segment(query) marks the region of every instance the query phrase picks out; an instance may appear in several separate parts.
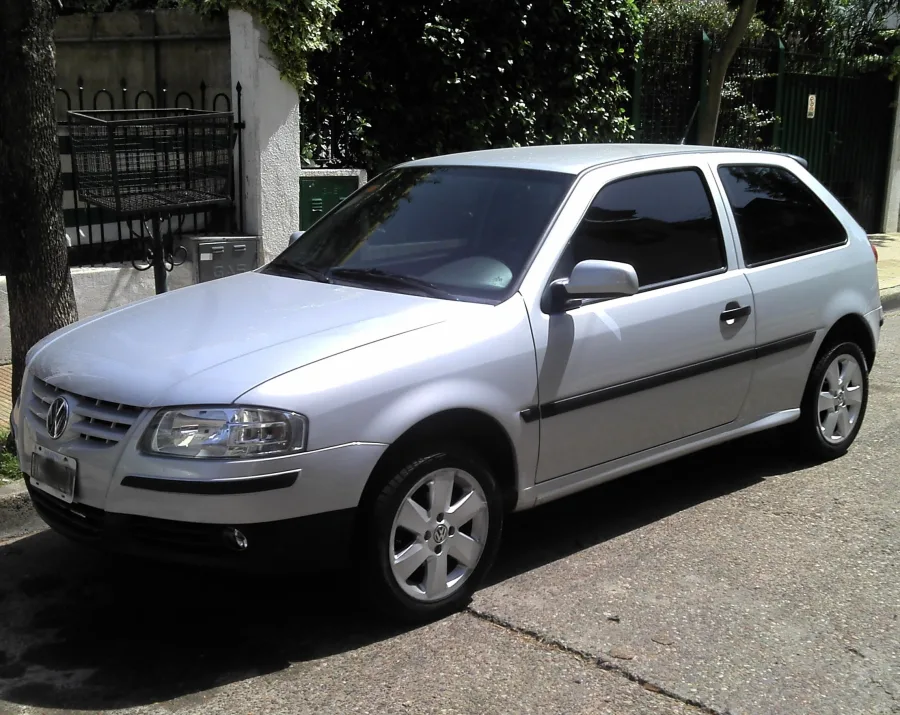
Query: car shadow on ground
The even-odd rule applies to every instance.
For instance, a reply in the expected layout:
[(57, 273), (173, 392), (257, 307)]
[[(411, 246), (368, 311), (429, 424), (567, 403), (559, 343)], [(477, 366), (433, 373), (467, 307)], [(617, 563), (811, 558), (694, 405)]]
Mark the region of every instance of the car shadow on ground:
[[(401, 631), (358, 607), (356, 582), (345, 573), (274, 578), (252, 577), (161, 565), (128, 563), (74, 546), (48, 530), (0, 547), (0, 700), (17, 704), (68, 710), (99, 710), (148, 704), (199, 693), (232, 682), (285, 669), (291, 664), (344, 652), (394, 636)], [(490, 581), (494, 584), (693, 506), (743, 489), (767, 477), (784, 474), (804, 466), (789, 458), (777, 440), (755, 437), (649, 470), (508, 519), (502, 551)]]

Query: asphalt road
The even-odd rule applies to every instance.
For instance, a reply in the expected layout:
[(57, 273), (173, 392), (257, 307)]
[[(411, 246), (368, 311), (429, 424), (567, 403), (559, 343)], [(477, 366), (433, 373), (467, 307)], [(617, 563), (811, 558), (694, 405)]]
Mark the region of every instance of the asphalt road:
[(897, 313), (888, 316), (872, 382), (872, 399), (860, 439), (847, 457), (825, 465), (809, 466), (791, 459), (789, 447), (769, 437), (747, 440), (633, 476), (511, 519), (493, 581), (477, 595), (469, 612), (410, 632), (391, 629), (355, 608), (351, 580), (339, 574), (322, 579), (262, 580), (153, 566), (137, 568), (84, 551), (47, 531), (0, 543), (0, 713), (125, 711), (143, 714), (220, 713), (399, 713), (621, 713), (790, 713), (900, 713), (900, 320)]

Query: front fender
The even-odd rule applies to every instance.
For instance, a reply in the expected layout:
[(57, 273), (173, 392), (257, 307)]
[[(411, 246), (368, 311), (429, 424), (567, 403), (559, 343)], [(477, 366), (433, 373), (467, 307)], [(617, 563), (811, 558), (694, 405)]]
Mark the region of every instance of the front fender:
[(517, 456), (520, 480), (533, 480), (537, 457), (540, 426), (537, 422), (527, 424), (518, 416), (521, 410), (536, 402), (537, 375), (532, 334), (520, 296), (498, 306), (473, 305), (468, 315), (348, 351), (279, 376), (240, 396), (239, 401), (293, 410), (309, 417), (309, 449), (317, 449), (354, 442), (393, 443), (418, 422), (449, 409), (470, 409), (480, 411), (496, 420), (508, 434)]

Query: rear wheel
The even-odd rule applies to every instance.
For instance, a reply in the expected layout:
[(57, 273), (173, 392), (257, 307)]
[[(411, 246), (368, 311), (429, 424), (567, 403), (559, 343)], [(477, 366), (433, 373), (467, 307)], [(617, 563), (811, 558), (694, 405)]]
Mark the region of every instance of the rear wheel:
[(852, 342), (842, 342), (826, 350), (819, 358), (811, 371), (801, 407), (801, 417), (795, 426), (797, 435), (805, 452), (815, 459), (833, 459), (846, 453), (857, 436), (865, 415), (868, 400), (869, 382), (865, 357), (859, 346)]
[(373, 501), (366, 522), (371, 535), (360, 563), (364, 583), (369, 585), (364, 596), (374, 596), (376, 604), (391, 615), (410, 620), (427, 620), (443, 616), (464, 607), (493, 562), (499, 542), (503, 518), (502, 500), (495, 480), (488, 467), (478, 456), (459, 446), (447, 445), (409, 453), (395, 462), (398, 466), (388, 472), (383, 486)]

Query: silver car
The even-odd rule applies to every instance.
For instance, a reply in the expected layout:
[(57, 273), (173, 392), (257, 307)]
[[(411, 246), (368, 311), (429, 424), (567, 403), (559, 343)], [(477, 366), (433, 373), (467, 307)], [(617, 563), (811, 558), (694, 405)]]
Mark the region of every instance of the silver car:
[(393, 168), (361, 188), (256, 272), (188, 287), (81, 321), (46, 338), (31, 350), (12, 425), (33, 505), (51, 527), (73, 538), (126, 553), (265, 569), (353, 564), (365, 581), (364, 596), (400, 616), (429, 619), (464, 605), (493, 562), (506, 516), (690, 452), (770, 428), (792, 428), (796, 447), (821, 460), (840, 456), (850, 447), (862, 425), (882, 318), (874, 252), (860, 226), (796, 158), (777, 154), (678, 146), (584, 145), (492, 150), (415, 161)]

